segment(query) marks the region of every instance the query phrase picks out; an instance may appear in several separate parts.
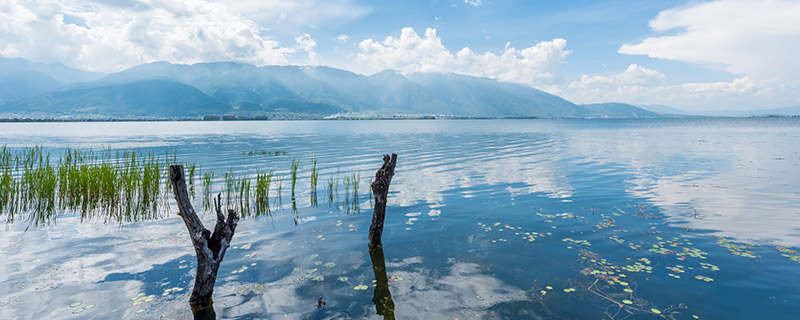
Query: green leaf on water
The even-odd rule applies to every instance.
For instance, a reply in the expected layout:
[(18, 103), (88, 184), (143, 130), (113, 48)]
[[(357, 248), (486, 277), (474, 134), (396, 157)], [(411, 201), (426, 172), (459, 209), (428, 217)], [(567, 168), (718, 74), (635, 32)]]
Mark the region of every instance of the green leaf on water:
[(86, 310), (94, 308), (96, 306), (93, 304), (91, 304), (84, 307), (85, 311)]
[(75, 310), (71, 313), (74, 314), (78, 314), (84, 311), (86, 309), (82, 308), (79, 308)]
[(634, 303), (630, 300), (625, 299), (627, 300), (622, 300), (623, 303), (626, 304), (630, 305)]
[(70, 307), (74, 307), (73, 308), (81, 305), (81, 302), (76, 302), (72, 304), (71, 303)]
[(653, 308), (649, 310), (655, 314), (661, 314), (661, 311), (657, 309)]
[(633, 291), (633, 290), (629, 288), (626, 288), (622, 290), (625, 292), (630, 293), (634, 292)]
[(548, 286), (544, 287), (548, 290), (552, 290), (554, 288), (550, 286)]

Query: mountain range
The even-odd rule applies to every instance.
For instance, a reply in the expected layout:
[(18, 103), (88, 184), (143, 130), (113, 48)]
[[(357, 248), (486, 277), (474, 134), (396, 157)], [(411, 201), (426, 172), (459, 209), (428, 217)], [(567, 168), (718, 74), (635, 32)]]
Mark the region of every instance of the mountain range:
[(140, 65), (117, 73), (103, 74), (83, 71), (56, 64), (35, 63), (22, 59), (0, 59), (0, 118), (73, 119), (103, 119), (150, 118), (157, 119), (198, 118), (208, 115), (235, 117), (304, 118), (395, 116), (480, 117), (497, 118), (520, 117), (559, 118), (640, 118), (661, 117), (663, 113), (649, 111), (629, 104), (613, 103), (577, 105), (562, 98), (525, 85), (500, 82), (496, 80), (448, 73), (419, 73), (405, 74), (389, 70), (367, 76), (324, 66), (256, 66), (232, 62), (204, 63), (189, 65), (159, 62)]

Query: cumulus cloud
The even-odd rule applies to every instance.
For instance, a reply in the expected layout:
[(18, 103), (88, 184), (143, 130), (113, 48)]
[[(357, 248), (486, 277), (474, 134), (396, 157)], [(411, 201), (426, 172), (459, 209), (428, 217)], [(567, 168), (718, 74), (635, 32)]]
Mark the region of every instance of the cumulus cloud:
[(349, 36), (345, 34), (342, 34), (337, 37), (337, 40), (342, 43), (346, 43), (348, 41), (349, 37)]
[(589, 76), (584, 74), (579, 81), (572, 82), (569, 86), (569, 88), (591, 88), (601, 86), (623, 86), (638, 85), (645, 86), (654, 84), (666, 78), (665, 75), (657, 71), (641, 67), (635, 64), (631, 64), (624, 72), (610, 76)]
[(411, 28), (407, 27), (402, 29), (400, 38), (388, 37), (382, 41), (368, 39), (359, 43), (359, 52), (356, 58), (369, 73), (389, 69), (398, 70), (406, 73), (421, 72), (450, 72), (475, 76), (493, 78), (501, 81), (521, 83), (532, 85), (553, 83), (557, 78), (551, 71), (571, 53), (566, 48), (566, 40), (560, 39), (545, 41), (524, 49), (517, 49), (508, 43), (499, 55), (491, 52), (479, 54), (466, 47), (454, 53), (444, 46), (435, 29), (428, 28), (422, 37)]
[(733, 0), (705, 2), (663, 11), (649, 23), (654, 31), (662, 33), (673, 32), (677, 33), (648, 38), (639, 43), (623, 45), (619, 50), (620, 54), (647, 55), (651, 57), (701, 63), (722, 68), (733, 73), (765, 78), (776, 77), (796, 80), (800, 79), (800, 58), (800, 40), (800, 2), (789, 0), (761, 0), (755, 1)]
[[(296, 45), (283, 45), (269, 36), (268, 30), (240, 12), (247, 9), (261, 9), (283, 5), (276, 1), (264, 1), (257, 5), (255, 1), (236, 2), (236, 6), (225, 1), (215, 2), (200, 0), (169, 1), (165, 0), (133, 0), (106, 3), (74, 0), (58, 1), (4, 0), (0, 5), (0, 56), (19, 57), (41, 62), (59, 62), (75, 67), (96, 71), (114, 72), (143, 63), (158, 61), (181, 63), (192, 63), (212, 61), (235, 61), (259, 65), (288, 64), (293, 52), (305, 51), (312, 63), (316, 61), (315, 41), (305, 33), (295, 39)], [(292, 2), (298, 9), (314, 1)], [(349, 1), (331, 1), (335, 4)]]
[(309, 61), (312, 65), (316, 64), (317, 53), (313, 50), (316, 45), (316, 41), (307, 33), (305, 33), (295, 38), (295, 41), (297, 45), (296, 48), (307, 53)]
[(572, 82), (563, 93), (564, 97), (576, 103), (588, 103), (613, 101), (630, 103), (635, 105), (662, 104), (680, 108), (690, 111), (699, 111), (727, 109), (756, 110), (798, 104), (800, 100), (796, 93), (800, 90), (800, 81), (783, 81), (775, 79), (761, 79), (743, 75), (730, 81), (709, 82), (701, 83), (661, 84), (661, 80), (667, 77), (652, 69), (649, 76), (642, 72), (639, 77), (630, 75), (638, 72), (628, 72), (636, 65), (632, 65), (625, 72), (610, 76), (582, 76), (581, 80)]
[(301, 27), (323, 24), (329, 22), (338, 22), (355, 19), (364, 16), (373, 10), (369, 7), (358, 3), (353, 0), (295, 0), (291, 1), (279, 0), (215, 0), (224, 5), (231, 13), (243, 17), (265, 26), (275, 23), (292, 26)]

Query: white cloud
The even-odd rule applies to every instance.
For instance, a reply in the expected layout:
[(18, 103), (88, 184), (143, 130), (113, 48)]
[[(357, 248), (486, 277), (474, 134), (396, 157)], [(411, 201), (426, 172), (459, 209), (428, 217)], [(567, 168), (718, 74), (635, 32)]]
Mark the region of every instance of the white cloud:
[(308, 58), (311, 65), (315, 65), (317, 61), (317, 55), (314, 49), (316, 42), (308, 33), (305, 33), (295, 38), (296, 46), (297, 50), (305, 51), (308, 55)]
[(337, 40), (342, 43), (346, 43), (348, 41), (349, 37), (349, 36), (345, 34), (342, 34), (337, 37)]
[(666, 78), (665, 75), (657, 71), (641, 67), (635, 64), (631, 64), (624, 72), (610, 76), (589, 76), (584, 74), (579, 81), (572, 82), (569, 86), (569, 88), (592, 88), (600, 86), (620, 86), (641, 85), (645, 86), (654, 84)]
[(610, 76), (593, 76), (583, 75), (580, 81), (573, 81), (563, 93), (564, 97), (576, 103), (588, 103), (613, 101), (630, 103), (635, 105), (662, 104), (680, 108), (690, 111), (699, 111), (729, 109), (750, 110), (772, 108), (800, 104), (800, 98), (796, 94), (800, 89), (800, 81), (783, 81), (775, 79), (760, 79), (748, 76), (744, 76), (728, 81), (663, 85), (660, 81), (667, 77), (656, 71), (632, 65), (625, 72)]
[(478, 7), (482, 5), (483, 4), (483, 0), (463, 0), (464, 3), (470, 5), (475, 6), (473, 7)]
[(357, 59), (367, 73), (390, 69), (398, 70), (406, 73), (419, 72), (451, 72), (475, 76), (493, 78), (501, 81), (521, 83), (532, 85), (552, 83), (556, 78), (552, 72), (555, 67), (563, 62), (570, 51), (565, 49), (566, 41), (562, 39), (541, 42), (533, 46), (519, 50), (507, 44), (503, 51), (499, 54), (488, 52), (481, 54), (475, 53), (468, 47), (463, 48), (454, 54), (443, 45), (435, 29), (428, 28), (423, 36), (419, 36), (411, 27), (402, 28), (400, 38), (388, 37), (382, 41), (368, 39), (361, 42)]
[(738, 0), (723, 0), (697, 4), (663, 11), (654, 19), (650, 21), (650, 26), (654, 31), (662, 33), (676, 30), (677, 34), (652, 37), (636, 44), (625, 44), (619, 49), (619, 53), (642, 55), (647, 55), (651, 57), (701, 63), (719, 67), (734, 73), (764, 78), (778, 77), (796, 80), (800, 79), (800, 58), (800, 21), (800, 1), (772, 0), (746, 1)]
[(265, 26), (277, 23), (296, 26), (303, 28), (308, 26), (324, 24), (330, 22), (338, 22), (350, 20), (363, 16), (371, 12), (371, 8), (357, 3), (353, 0), (295, 0), (291, 1), (279, 0), (215, 0), (223, 5), (232, 13), (243, 17)]
[[(296, 38), (297, 46), (283, 45), (269, 36), (270, 31), (253, 20), (265, 12), (273, 13), (271, 23), (282, 16), (288, 21), (324, 20), (339, 17), (363, 14), (364, 10), (355, 8), (355, 13), (342, 11), (353, 7), (348, 0), (334, 1), (309, 0), (287, 3), (283, 1), (223, 1), (187, 0), (178, 1), (158, 0), (135, 0), (104, 3), (81, 0), (67, 0), (63, 1), (3, 0), (0, 4), (0, 56), (19, 57), (41, 62), (59, 62), (75, 67), (98, 71), (113, 72), (143, 63), (158, 61), (181, 63), (192, 63), (214, 61), (234, 61), (260, 65), (287, 64), (293, 62), (291, 54), (299, 50), (307, 52), (311, 62), (316, 62), (315, 41), (308, 36), (302, 35)], [(297, 13), (317, 2), (326, 9), (325, 13)], [(78, 25), (64, 22), (71, 21), (83, 21)], [(298, 32), (286, 39), (291, 39), (303, 32)]]

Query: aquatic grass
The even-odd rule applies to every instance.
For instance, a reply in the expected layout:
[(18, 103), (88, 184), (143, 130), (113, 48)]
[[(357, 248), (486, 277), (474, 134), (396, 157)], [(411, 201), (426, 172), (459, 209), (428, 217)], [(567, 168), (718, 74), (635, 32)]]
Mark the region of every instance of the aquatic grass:
[(292, 202), (295, 202), (295, 189), (299, 164), (300, 161), (297, 159), (293, 159), (291, 165), (291, 194)]
[[(135, 150), (116, 150), (108, 149), (92, 150), (67, 148), (54, 154), (41, 147), (14, 149), (0, 145), (0, 215), (5, 215), (9, 224), (22, 217), (32, 225), (46, 225), (56, 220), (59, 215), (66, 213), (75, 213), (81, 221), (99, 218), (106, 222), (128, 222), (158, 219), (168, 214), (171, 190), (167, 167), (178, 162), (177, 154), (173, 151), (158, 153)], [(238, 211), (243, 217), (252, 216), (271, 215), (273, 208), (283, 209), (282, 192), (283, 176), (278, 176), (272, 171), (258, 171), (254, 176), (238, 175), (231, 169), (216, 180), (213, 170), (204, 170), (195, 163), (185, 163), (190, 187), (202, 183), (202, 205), (204, 211), (210, 211), (215, 181), (222, 180), (221, 192), (227, 208)], [(346, 193), (344, 209), (348, 212), (358, 211), (358, 191), (360, 175), (356, 173), (346, 176), (345, 186)], [(312, 157), (310, 165), (310, 182), (311, 206), (317, 206), (317, 191), (319, 180), (318, 160)], [(291, 164), (292, 194), (292, 210), (297, 214), (298, 206), (296, 199), (300, 159), (294, 159)], [(339, 169), (328, 180), (328, 198), (330, 202), (339, 201)]]
[(278, 176), (277, 179), (278, 185), (276, 202), (279, 209), (282, 209), (282, 186), (283, 176)]
[(242, 151), (241, 154), (244, 155), (252, 156), (259, 155), (274, 156), (278, 156), (287, 155), (287, 151), (276, 151), (258, 150), (255, 150), (251, 151)]
[(328, 200), (329, 204), (334, 202), (334, 186), (336, 183), (335, 177), (332, 175), (330, 176), (327, 182), (327, 188)]
[(164, 165), (178, 160), (174, 153), (170, 159), (169, 152), (162, 158), (152, 153), (146, 154), (134, 151), (115, 151), (107, 148), (97, 151), (66, 148), (55, 163), (50, 154), (41, 147), (24, 148), (14, 151), (4, 146), (0, 152), (0, 214), (7, 214), (7, 222), (13, 222), (17, 213), (28, 213), (25, 220), (34, 225), (47, 225), (63, 212), (77, 212), (81, 220), (101, 217), (107, 221), (134, 221), (158, 218), (166, 212), (168, 187), (160, 184), (166, 183), (166, 171)]
[(256, 175), (255, 196), (255, 211), (256, 215), (266, 214), (270, 214), (269, 195), (270, 188), (271, 182), (273, 175), (273, 170), (268, 173), (261, 172)]
[(310, 198), (311, 206), (317, 207), (317, 186), (319, 175), (319, 173), (316, 168), (317, 166), (317, 162), (316, 158), (312, 158), (311, 163), (312, 161), (312, 166), (310, 178)]
[(225, 173), (224, 178), (224, 185), (225, 187), (224, 192), (226, 200), (226, 209), (233, 209), (232, 204), (235, 204), (235, 199), (232, 199), (236, 192), (236, 176), (232, 169)]
[(208, 171), (203, 173), (202, 184), (203, 188), (202, 203), (203, 211), (207, 211), (211, 210), (212, 187), (213, 185), (214, 171)]

